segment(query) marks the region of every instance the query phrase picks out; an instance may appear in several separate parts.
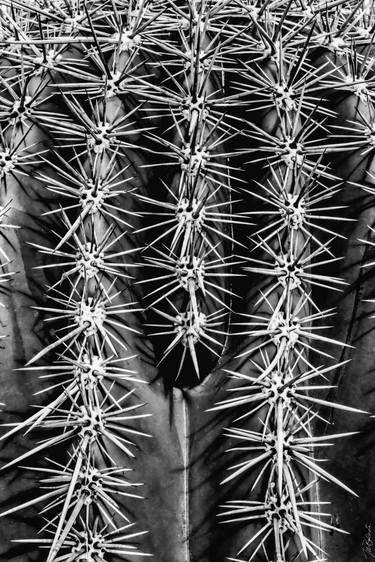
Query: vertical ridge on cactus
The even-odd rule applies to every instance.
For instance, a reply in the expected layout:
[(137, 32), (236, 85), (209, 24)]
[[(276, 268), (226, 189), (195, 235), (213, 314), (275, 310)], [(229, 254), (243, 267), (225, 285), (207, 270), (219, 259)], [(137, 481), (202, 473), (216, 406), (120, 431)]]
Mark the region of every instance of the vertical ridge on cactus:
[[(373, 43), (375, 11), (373, 1), (235, 0), (101, 0), (3, 0), (0, 10), (0, 235), (0, 284), (23, 275), (39, 340), (27, 348), (16, 374), (40, 377), (34, 388), (37, 407), (16, 419), (6, 417), (0, 441), (5, 445), (22, 434), (28, 444), (3, 462), (2, 474), (18, 469), (38, 481), (36, 493), (1, 507), (1, 519), (35, 507), (40, 510), (40, 538), (16, 537), (17, 545), (39, 545), (45, 562), (113, 562), (183, 552), (181, 562), (207, 562), (217, 556), (237, 562), (321, 562), (327, 558), (327, 535), (346, 532), (327, 518), (321, 480), (357, 496), (351, 485), (322, 466), (321, 450), (357, 434), (357, 430), (328, 433), (322, 427), (333, 410), (367, 416), (367, 405), (360, 409), (331, 398), (331, 378), (346, 362), (339, 353), (354, 347), (331, 332), (337, 308), (329, 305), (332, 293), (344, 298), (350, 288), (344, 276), (345, 242), (354, 219), (348, 216), (343, 190), (350, 188), (373, 195), (374, 107)], [(209, 463), (222, 455), (216, 471), (202, 485), (218, 496), (218, 524), (227, 523), (230, 550), (194, 558), (189, 496), (201, 493), (192, 473), (194, 452), (219, 425), (224, 435), (204, 451)], [(152, 502), (162, 510), (173, 504), (177, 524), (176, 551), (168, 542), (161, 548), (148, 507)], [(156, 459), (184, 496), (168, 501), (151, 463)], [(195, 434), (190, 416), (195, 402), (206, 393), (213, 423), (197, 422)], [(25, 224), (31, 237), (22, 241), (20, 254), (11, 233)], [(216, 518), (201, 501), (202, 521)], [(12, 271), (12, 261), (22, 262), (23, 271)], [(358, 243), (373, 248), (373, 241), (360, 238)]]
[[(53, 536), (47, 540), (48, 550), (47, 560), (51, 562), (57, 559), (94, 560), (108, 552), (132, 557), (144, 555), (133, 542), (145, 531), (126, 532), (131, 522), (124, 509), (123, 500), (141, 497), (121, 490), (138, 485), (123, 479), (128, 467), (116, 465), (116, 456), (119, 452), (130, 458), (134, 457), (135, 439), (149, 435), (131, 426), (134, 421), (148, 416), (131, 390), (124, 391), (134, 379), (123, 366), (124, 352), (128, 350), (126, 331), (139, 332), (123, 320), (123, 314), (134, 316), (141, 309), (125, 295), (128, 266), (122, 260), (129, 250), (117, 250), (125, 233), (119, 231), (117, 207), (108, 203), (113, 196), (125, 201), (130, 158), (121, 150), (137, 148), (135, 140), (143, 130), (132, 123), (137, 106), (127, 109), (115, 92), (108, 98), (110, 68), (105, 64), (107, 76), (91, 99), (82, 88), (90, 76), (85, 67), (94, 74), (103, 64), (103, 51), (112, 59), (112, 72), (120, 80), (122, 69), (138, 56), (137, 52), (129, 56), (129, 50), (139, 50), (139, 42), (120, 34), (116, 42), (107, 46), (105, 40), (107, 33), (99, 39), (93, 26), (106, 24), (106, 8), (98, 11), (94, 4), (84, 7), (85, 32), (91, 30), (93, 37), (89, 40), (98, 46), (91, 65), (89, 50), (77, 48), (74, 53), (66, 40), (64, 49), (48, 51), (49, 92), (54, 100), (61, 88), (56, 82), (63, 80), (64, 89), (77, 74), (83, 82), (62, 94), (63, 106), (39, 115), (39, 121), (54, 141), (54, 152), (64, 164), (62, 168), (44, 155), (40, 163), (49, 171), (40, 173), (38, 179), (66, 201), (66, 206), (54, 208), (60, 215), (56, 232), (58, 242), (53, 248), (37, 245), (39, 253), (52, 255), (55, 263), (45, 263), (38, 268), (63, 271), (47, 288), (48, 303), (34, 308), (42, 312), (46, 322), (58, 323), (54, 339), (28, 361), (28, 366), (59, 349), (58, 359), (52, 366), (54, 377), (69, 374), (71, 381), (57, 399), (17, 427), (31, 426), (27, 430), (52, 430), (53, 435), (6, 465), (4, 469), (67, 442), (71, 444), (67, 464), (57, 472), (53, 465), (45, 469), (51, 476), (43, 481), (53, 490), (3, 513), (5, 515), (39, 502), (44, 504), (42, 512), (47, 521), (43, 529)], [(48, 29), (48, 21), (39, 39), (58, 43), (63, 29)], [(25, 49), (37, 50), (34, 38), (29, 42), (21, 31)], [(136, 27), (146, 17), (135, 4)], [(114, 13), (114, 30), (121, 25), (119, 14)], [(30, 33), (38, 33), (37, 15), (34, 28), (31, 23)], [(16, 28), (13, 18), (7, 13), (5, 18)], [(120, 354), (122, 359), (117, 368), (115, 358)], [(77, 205), (70, 206), (72, 195), (77, 201)], [(40, 72), (38, 68), (34, 73), (37, 81)]]
[[(227, 436), (241, 443), (231, 451), (241, 451), (246, 460), (231, 466), (232, 473), (222, 482), (225, 484), (251, 470), (259, 474), (250, 478), (252, 493), (267, 479), (263, 501), (243, 500), (228, 502), (223, 516), (227, 522), (260, 520), (260, 528), (239, 550), (237, 556), (247, 553), (252, 561), (262, 550), (267, 561), (274, 558), (279, 562), (299, 554), (310, 560), (321, 560), (324, 555), (320, 538), (311, 541), (306, 532), (312, 527), (320, 531), (332, 531), (333, 527), (322, 520), (314, 480), (320, 477), (351, 491), (346, 485), (320, 467), (311, 455), (318, 444), (328, 445), (327, 437), (314, 436), (312, 429), (317, 415), (308, 404), (318, 404), (350, 411), (350, 407), (320, 399), (308, 392), (325, 389), (318, 380), (306, 385), (307, 380), (322, 378), (327, 370), (314, 364), (308, 355), (325, 354), (317, 345), (322, 342), (340, 346), (346, 345), (318, 333), (328, 326), (316, 324), (333, 314), (330, 310), (321, 311), (312, 295), (313, 285), (338, 291), (344, 281), (331, 275), (315, 274), (313, 269), (331, 262), (333, 258), (329, 246), (336, 236), (331, 230), (313, 223), (306, 211), (305, 201), (314, 200), (314, 191), (320, 191), (318, 200), (332, 197), (336, 189), (324, 186), (324, 180), (338, 180), (318, 155), (342, 149), (340, 145), (328, 143), (321, 138), (322, 133), (329, 134), (325, 121), (336, 114), (310, 102), (309, 81), (313, 84), (312, 93), (321, 89), (321, 77), (310, 70), (310, 64), (306, 59), (313, 48), (312, 27), (307, 44), (302, 46), (302, 52), (295, 44), (291, 60), (288, 55), (288, 36), (282, 38), (283, 28), (279, 26), (272, 39), (279, 41), (277, 52), (257, 64), (257, 73), (247, 64), (244, 90), (260, 96), (251, 100), (250, 111), (256, 109), (264, 114), (263, 123), (250, 123), (250, 137), (255, 147), (244, 151), (255, 155), (248, 164), (266, 163), (268, 170), (267, 187), (258, 182), (255, 194), (265, 204), (261, 214), (267, 214), (269, 219), (253, 240), (253, 245), (260, 254), (259, 258), (249, 258), (254, 265), (244, 269), (263, 277), (261, 295), (256, 304), (259, 312), (240, 324), (249, 327), (242, 335), (254, 338), (255, 345), (246, 346), (238, 357), (255, 357), (260, 379), (251, 379), (239, 371), (230, 375), (243, 384), (234, 388), (241, 396), (219, 402), (215, 409), (236, 408), (242, 414), (236, 421), (253, 419), (251, 430), (235, 426), (228, 430)], [(300, 89), (284, 76), (284, 66), (295, 81), (305, 73), (310, 77)], [(263, 420), (258, 431), (254, 431), (254, 416), (261, 413)], [(333, 70), (318, 69), (328, 83)], [(319, 240), (323, 234), (331, 234), (331, 240)], [(331, 207), (318, 210), (330, 213)], [(330, 435), (334, 439), (343, 435)]]

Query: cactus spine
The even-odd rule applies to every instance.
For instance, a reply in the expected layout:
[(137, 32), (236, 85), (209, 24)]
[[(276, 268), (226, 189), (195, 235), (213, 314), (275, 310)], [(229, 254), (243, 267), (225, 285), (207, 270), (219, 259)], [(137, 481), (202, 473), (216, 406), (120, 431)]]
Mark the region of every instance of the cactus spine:
[[(144, 383), (153, 383), (137, 369), (140, 348), (162, 375), (168, 400), (176, 387), (193, 388), (221, 366), (231, 377), (222, 383), (235, 397), (212, 400), (211, 412), (228, 412), (233, 422), (224, 434), (231, 440), (229, 473), (222, 486), (234, 486), (233, 495), (220, 512), (220, 521), (247, 524), (238, 551), (221, 554), (235, 561), (322, 561), (325, 555), (324, 532), (336, 530), (325, 518), (318, 480), (331, 482), (354, 494), (350, 487), (322, 467), (315, 451), (354, 432), (326, 435), (318, 430), (327, 409), (366, 413), (325, 397), (331, 386), (326, 379), (346, 362), (334, 359), (339, 347), (351, 348), (327, 332), (334, 309), (323, 307), (326, 291), (342, 292), (346, 281), (331, 272), (337, 240), (345, 238), (336, 227), (349, 221), (339, 197), (344, 184), (371, 192), (373, 141), (373, 2), (340, 0), (330, 2), (202, 0), (183, 2), (148, 0), (42, 1), (4, 0), (1, 12), (1, 175), (4, 216), (14, 200), (19, 208), (31, 207), (40, 228), (29, 244), (36, 266), (26, 274), (43, 286), (32, 308), (45, 325), (39, 350), (27, 357), (23, 373), (41, 373), (43, 404), (22, 422), (7, 422), (3, 442), (21, 432), (43, 432), (43, 439), (2, 466), (4, 471), (35, 458), (29, 473), (41, 474), (41, 493), (0, 513), (3, 517), (40, 503), (44, 519), (43, 538), (18, 540), (47, 548), (46, 562), (107, 561), (154, 555), (142, 547), (145, 534), (154, 532), (133, 519), (133, 503), (142, 499), (136, 474), (137, 452), (148, 438), (156, 439)], [(343, 153), (351, 152), (345, 168), (339, 164)], [(11, 261), (4, 249), (4, 268)]]

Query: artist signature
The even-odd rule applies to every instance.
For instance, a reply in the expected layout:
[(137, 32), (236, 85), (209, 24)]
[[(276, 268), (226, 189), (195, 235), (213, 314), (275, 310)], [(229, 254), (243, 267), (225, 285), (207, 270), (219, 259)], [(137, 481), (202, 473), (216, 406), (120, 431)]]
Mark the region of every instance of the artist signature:
[(375, 559), (374, 546), (374, 542), (373, 538), (374, 534), (373, 524), (371, 523), (366, 523), (365, 527), (366, 529), (364, 537), (362, 543), (362, 551), (366, 560), (371, 559)]

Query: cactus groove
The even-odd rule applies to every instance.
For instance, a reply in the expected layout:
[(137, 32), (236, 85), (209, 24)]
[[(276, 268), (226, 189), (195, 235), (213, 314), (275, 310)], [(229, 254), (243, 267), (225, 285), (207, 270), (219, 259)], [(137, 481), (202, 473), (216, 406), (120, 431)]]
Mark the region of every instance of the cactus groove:
[[(111, 562), (153, 559), (159, 562), (321, 562), (325, 560), (365, 560), (371, 554), (371, 528), (364, 506), (359, 519), (366, 525), (365, 549), (360, 552), (336, 514), (337, 504), (355, 506), (367, 488), (339, 465), (337, 452), (350, 456), (364, 426), (369, 436), (374, 408), (360, 393), (372, 361), (369, 338), (374, 322), (372, 279), (375, 262), (374, 182), (375, 120), (375, 3), (371, 0), (1, 0), (0, 15), (0, 281), (2, 453), (1, 467), (0, 553), (4, 560), (59, 562)], [(347, 400), (353, 377), (352, 357), (362, 363), (352, 400)]]

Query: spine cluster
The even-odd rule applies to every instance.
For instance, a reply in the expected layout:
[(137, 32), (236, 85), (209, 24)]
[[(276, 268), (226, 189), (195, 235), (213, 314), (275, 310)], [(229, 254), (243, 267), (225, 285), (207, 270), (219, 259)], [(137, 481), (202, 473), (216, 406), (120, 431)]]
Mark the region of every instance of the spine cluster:
[[(146, 529), (132, 519), (132, 503), (142, 499), (131, 471), (137, 449), (149, 437), (147, 405), (141, 403), (142, 376), (134, 369), (138, 338), (149, 336), (159, 364), (165, 365), (169, 385), (194, 386), (225, 357), (235, 396), (221, 401), (212, 409), (233, 411), (234, 423), (225, 434), (237, 444), (229, 451), (240, 459), (231, 464), (223, 485), (247, 482), (247, 495), (227, 502), (221, 515), (223, 522), (246, 522), (257, 529), (230, 560), (323, 561), (325, 554), (322, 532), (335, 530), (323, 511), (318, 486), (319, 478), (355, 492), (328, 472), (316, 457), (316, 450), (347, 434), (321, 435), (315, 430), (328, 408), (359, 411), (326, 399), (327, 377), (343, 364), (332, 359), (336, 348), (344, 345), (325, 332), (334, 310), (321, 307), (321, 293), (342, 290), (346, 283), (331, 270), (340, 259), (334, 256), (338, 225), (349, 220), (337, 199), (344, 181), (374, 194), (371, 160), (375, 146), (373, 48), (375, 10), (371, 1), (193, 0), (182, 2), (152, 0), (50, 1), (3, 0), (0, 15), (0, 141), (1, 219), (10, 211), (10, 194), (23, 202), (20, 191), (39, 203), (40, 218), (54, 243), (31, 242), (36, 258), (35, 272), (43, 278), (43, 303), (34, 307), (43, 320), (48, 341), (28, 362), (24, 370), (42, 372), (46, 404), (21, 423), (11, 424), (2, 441), (19, 432), (41, 431), (44, 439), (3, 467), (7, 469), (38, 457), (43, 460), (29, 469), (41, 474), (39, 496), (0, 513), (4, 516), (41, 503), (45, 538), (22, 540), (47, 548), (47, 562), (109, 562), (151, 555), (138, 546)], [(2, 251), (0, 282), (8, 280), (8, 255)], [(343, 175), (338, 158), (349, 151), (350, 159)]]

